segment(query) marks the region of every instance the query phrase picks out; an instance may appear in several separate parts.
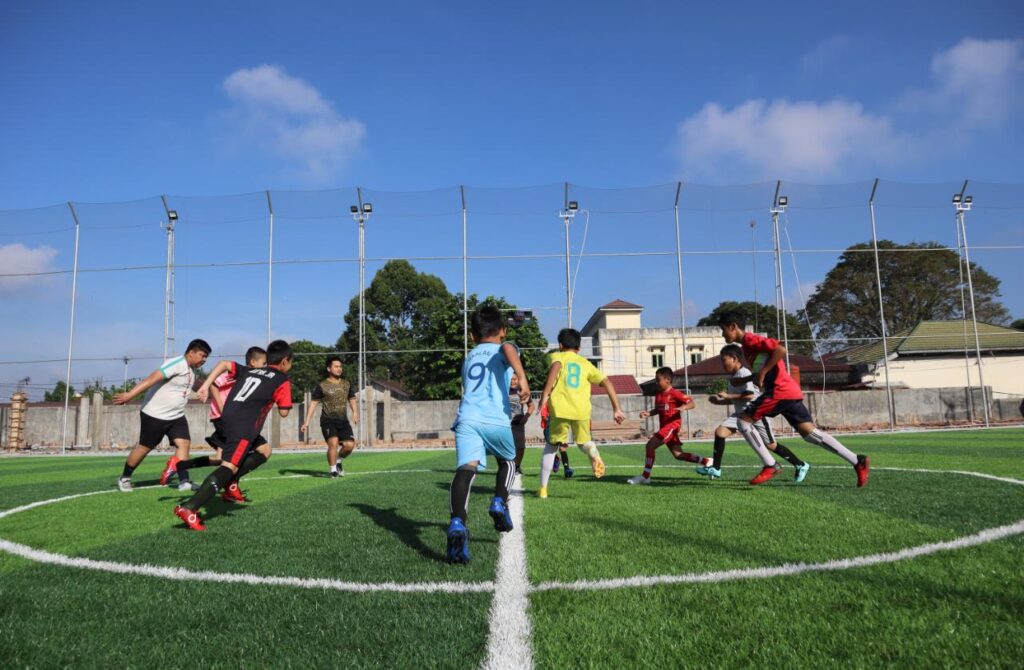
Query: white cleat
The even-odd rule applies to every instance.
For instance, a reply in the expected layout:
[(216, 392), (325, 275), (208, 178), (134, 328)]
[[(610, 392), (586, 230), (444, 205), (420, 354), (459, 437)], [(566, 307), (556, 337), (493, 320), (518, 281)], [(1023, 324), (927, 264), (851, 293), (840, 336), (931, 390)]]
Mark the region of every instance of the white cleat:
[(133, 490), (131, 479), (127, 477), (120, 477), (118, 480), (118, 490), (121, 492), (132, 492)]
[(199, 489), (199, 485), (188, 480), (184, 481), (185, 482), (180, 482), (177, 487), (177, 490), (182, 491), (194, 491)]
[(641, 475), (637, 475), (627, 480), (627, 483), (631, 485), (648, 485), (651, 483), (649, 478), (646, 478)]

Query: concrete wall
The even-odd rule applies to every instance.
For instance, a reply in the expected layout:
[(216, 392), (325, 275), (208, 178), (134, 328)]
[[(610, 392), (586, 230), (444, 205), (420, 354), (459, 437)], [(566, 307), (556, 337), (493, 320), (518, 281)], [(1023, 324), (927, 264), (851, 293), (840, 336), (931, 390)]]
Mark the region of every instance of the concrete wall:
[[(453, 436), (450, 430), (459, 401), (399, 402), (379, 393), (367, 399), (371, 407), (380, 407), (381, 422), (377, 422), (378, 411), (372, 408), (363, 419), (370, 434), (383, 434), (383, 443), (451, 443)], [(83, 448), (130, 448), (137, 443), (139, 428), (139, 405), (117, 406), (102, 403), (98, 398), (78, 400), (69, 407), (68, 434), (72, 446)], [(979, 388), (970, 393), (965, 388), (894, 389), (897, 424), (903, 426), (956, 424), (972, 420), (981, 421), (982, 400)], [(885, 391), (880, 390), (807, 393), (805, 402), (819, 425), (828, 428), (866, 429), (888, 427), (888, 411)], [(59, 403), (29, 404), (26, 429), (28, 444), (34, 446), (60, 446), (63, 408)], [(276, 445), (300, 444), (299, 428), (305, 416), (305, 403), (298, 403), (288, 417), (280, 420), (275, 411), (264, 428), (264, 437)], [(704, 396), (698, 396), (696, 409), (686, 414), (690, 432), (709, 436), (719, 422), (729, 414), (729, 408), (711, 405)], [(194, 443), (200, 443), (212, 431), (208, 419), (208, 409), (204, 404), (192, 403), (185, 409)], [(990, 403), (992, 421), (1021, 422), (1019, 398), (1000, 398)], [(628, 417), (638, 419), (638, 413), (650, 406), (651, 399), (643, 396), (624, 396), (619, 399)], [(612, 421), (612, 410), (607, 396), (595, 396), (593, 400), (593, 421)], [(543, 437), (537, 417), (526, 423), (528, 440), (539, 440)], [(312, 419), (309, 440), (320, 444), (319, 409)], [(657, 419), (652, 419), (647, 425), (653, 429)], [(777, 418), (780, 429), (785, 422)]]

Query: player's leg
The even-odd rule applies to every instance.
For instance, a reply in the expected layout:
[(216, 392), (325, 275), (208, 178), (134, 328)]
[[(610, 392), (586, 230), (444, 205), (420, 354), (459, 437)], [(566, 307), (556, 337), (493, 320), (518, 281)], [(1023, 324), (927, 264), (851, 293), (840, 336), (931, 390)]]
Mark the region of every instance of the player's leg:
[(447, 533), (447, 560), (451, 563), (468, 563), (471, 559), (468, 543), (469, 534), (466, 522), (471, 489), (479, 464), (487, 458), (481, 426), (461, 422), (455, 426), (456, 440), (456, 468), (449, 491), (450, 522)]
[(337, 453), (337, 471), (340, 476), (345, 476), (344, 465), (344, 459), (348, 457), (356, 448), (356, 444), (351, 424), (348, 420), (342, 420), (338, 426), (338, 430), (337, 441), (339, 446)]
[[(164, 433), (175, 449), (175, 453), (170, 457), (161, 476), (160, 485), (166, 485), (169, 481), (171, 476), (177, 474), (177, 466), (179, 462), (189, 460), (190, 442), (190, 434), (186, 418), (183, 416), (176, 419), (164, 422)], [(179, 477), (179, 490), (191, 490), (187, 477), (187, 470), (184, 482)]]
[(491, 501), (488, 512), (494, 522), (495, 530), (499, 532), (507, 532), (513, 530), (513, 523), (508, 507), (508, 498), (510, 489), (516, 475), (514, 463), (516, 451), (514, 436), (511, 427), (490, 427), (485, 437), (487, 451), (495, 456), (497, 463), (495, 494)]
[(339, 477), (338, 466), (339, 439), (337, 433), (331, 432), (331, 436), (327, 438), (327, 433), (325, 433), (325, 439), (327, 446), (326, 456), (329, 467), (329, 476), (333, 478)]
[(767, 448), (753, 424), (766, 416), (770, 416), (777, 403), (773, 398), (762, 395), (747, 405), (742, 414), (736, 417), (737, 429), (762, 461), (763, 465), (762, 471), (749, 482), (753, 485), (761, 484), (773, 477), (782, 469)]
[(603, 477), (605, 473), (605, 465), (601, 457), (596, 444), (592, 439), (590, 428), (590, 420), (573, 421), (573, 432), (576, 438), (578, 447), (581, 451), (587, 455), (590, 460), (595, 478), (599, 479)]
[(258, 436), (252, 447), (240, 463), (234, 476), (222, 492), (222, 499), (228, 502), (236, 502), (247, 503), (251, 501), (240, 488), (239, 479), (266, 463), (271, 455), (271, 447), (262, 436)]
[(522, 474), (521, 467), (522, 461), (525, 454), (525, 444), (526, 440), (525, 433), (525, 424), (519, 423), (514, 423), (511, 427), (515, 449), (514, 470), (516, 474)]
[(556, 465), (557, 470), (557, 464), (560, 460), (565, 479), (573, 478), (574, 471), (570, 464), (568, 449), (567, 445), (561, 445), (558, 450)]
[(650, 478), (656, 456), (656, 449), (664, 443), (664, 439), (660, 432), (652, 436), (645, 445), (645, 457), (644, 468), (641, 474), (628, 479), (627, 483), (633, 485), (644, 485), (650, 483)]
[(188, 471), (188, 465), (192, 460), (187, 457), (183, 460), (177, 457), (177, 453), (181, 453), (182, 449), (186, 452), (190, 450), (190, 440), (186, 439), (175, 439), (174, 442), (176, 449), (176, 458), (178, 458), (174, 465), (174, 470), (178, 477), (178, 490), (194, 490)]
[(198, 509), (206, 504), (215, 496), (217, 492), (225, 488), (234, 477), (243, 458), (249, 450), (249, 444), (247, 440), (239, 440), (227, 448), (224, 453), (225, 459), (211, 474), (207, 476), (192, 496), (185, 502), (175, 507), (174, 512), (176, 516), (186, 523), (188, 527), (194, 530), (206, 530), (198, 513)]
[(132, 449), (125, 461), (121, 475), (118, 480), (118, 487), (121, 492), (131, 492), (133, 489), (131, 479), (133, 472), (137, 468), (152, 449), (154, 447), (142, 445), (141, 443)]
[(704, 466), (708, 466), (712, 464), (712, 459), (704, 457), (682, 450), (682, 443), (678, 433), (682, 429), (681, 420), (677, 420), (670, 423), (663, 427), (659, 432), (663, 437), (666, 445), (670, 452), (676, 460), (680, 460), (692, 463), (698, 463)]
[(540, 498), (547, 498), (549, 481), (554, 468), (556, 453), (568, 443), (572, 421), (551, 416), (547, 429), (547, 440), (542, 455), (541, 462), (540, 485), (537, 493)]
[(868, 455), (856, 455), (830, 434), (817, 428), (811, 419), (810, 414), (801, 401), (788, 409), (784, 416), (801, 435), (805, 441), (820, 446), (844, 459), (854, 467), (857, 478), (857, 487), (864, 487), (867, 483), (870, 467)]
[(794, 482), (799, 483), (804, 481), (810, 469), (810, 464), (802, 460), (785, 445), (778, 443), (770, 424), (768, 418), (763, 418), (753, 426), (757, 430), (768, 449), (778, 456), (784, 459), (794, 467)]

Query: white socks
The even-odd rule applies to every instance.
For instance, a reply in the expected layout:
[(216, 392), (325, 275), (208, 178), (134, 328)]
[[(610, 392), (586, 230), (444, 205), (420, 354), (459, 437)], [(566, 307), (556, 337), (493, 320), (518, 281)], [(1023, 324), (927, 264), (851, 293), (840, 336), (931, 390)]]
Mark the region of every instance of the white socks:
[(778, 464), (767, 448), (757, 430), (755, 430), (752, 424), (738, 418), (737, 425), (739, 431), (747, 442), (759, 457), (765, 467), (771, 467)]

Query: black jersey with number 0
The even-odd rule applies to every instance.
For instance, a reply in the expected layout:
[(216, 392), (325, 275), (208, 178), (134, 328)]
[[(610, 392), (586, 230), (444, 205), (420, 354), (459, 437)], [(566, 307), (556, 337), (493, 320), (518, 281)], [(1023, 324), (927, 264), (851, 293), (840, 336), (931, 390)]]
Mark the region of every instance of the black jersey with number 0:
[(231, 374), (235, 379), (235, 383), (224, 404), (222, 419), (225, 433), (229, 440), (245, 439), (253, 442), (260, 432), (266, 417), (275, 403), (282, 409), (292, 408), (290, 381), (287, 374), (272, 367), (254, 368), (232, 363)]

